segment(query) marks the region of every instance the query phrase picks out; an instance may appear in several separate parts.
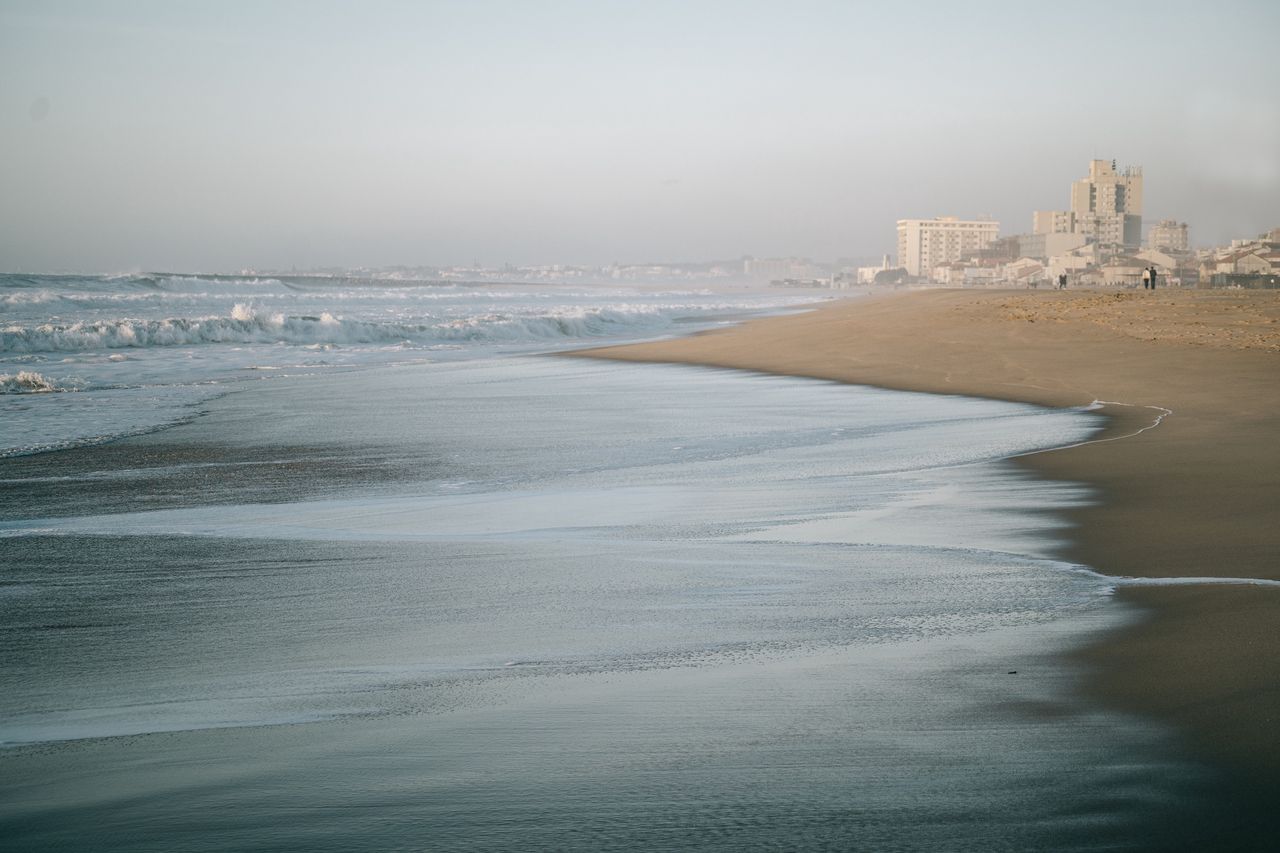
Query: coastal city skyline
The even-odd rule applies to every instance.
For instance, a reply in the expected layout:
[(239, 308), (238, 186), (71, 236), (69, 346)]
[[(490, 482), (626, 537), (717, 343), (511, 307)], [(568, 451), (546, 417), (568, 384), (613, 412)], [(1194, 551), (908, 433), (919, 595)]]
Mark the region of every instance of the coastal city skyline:
[[(818, 259), (794, 255), (761, 258), (747, 253), (735, 259), (654, 260), (593, 265), (569, 262), (488, 265), (475, 258), (471, 264), (421, 264), (308, 267), (169, 270), (218, 275), (296, 275), (349, 276), (391, 280), (487, 280), (535, 283), (689, 280), (770, 281), (774, 284), (840, 287), (893, 282), (948, 285), (1024, 285), (1067, 277), (1086, 284), (1131, 284), (1151, 265), (1176, 285), (1197, 285), (1201, 274), (1280, 275), (1280, 227), (1254, 235), (1234, 236), (1223, 245), (1195, 245), (1189, 223), (1172, 218), (1143, 220), (1144, 177), (1141, 165), (1117, 166), (1117, 160), (1090, 159), (1087, 174), (1071, 183), (1068, 210), (1033, 209), (1030, 230), (1008, 234), (1000, 222), (986, 215), (969, 221), (952, 215), (897, 220), (897, 253)], [(161, 272), (138, 268), (128, 272)], [(1243, 256), (1244, 269), (1235, 268)]]
[[(819, 276), (873, 262), (879, 258), (892, 259), (894, 267), (906, 267), (912, 276), (928, 276), (928, 262), (904, 262), (902, 223), (958, 223), (967, 228), (982, 228), (982, 240), (964, 243), (965, 249), (983, 249), (995, 239), (1050, 235), (1050, 245), (1072, 250), (1089, 243), (1126, 245), (1132, 248), (1167, 248), (1203, 255), (1231, 245), (1266, 238), (1280, 219), (1280, 209), (1275, 210), (1272, 220), (1258, 219), (1264, 226), (1254, 232), (1227, 232), (1219, 242), (1194, 238), (1205, 231), (1218, 234), (1220, 229), (1203, 229), (1174, 213), (1156, 219), (1142, 217), (1143, 166), (1125, 166), (1123, 181), (1137, 180), (1137, 196), (1127, 220), (1122, 209), (1107, 233), (1099, 232), (1099, 219), (1077, 226), (1075, 218), (1081, 186), (1087, 198), (1093, 175), (1072, 181), (1066, 211), (1047, 210), (1033, 202), (1010, 223), (985, 214), (968, 219), (946, 213), (897, 220), (897, 241), (893, 239), (893, 221), (884, 224), (885, 243), (875, 251), (849, 252), (818, 258), (796, 252), (764, 256), (745, 251), (729, 258), (689, 257), (625, 258), (597, 264), (575, 257), (550, 259), (540, 263), (497, 261), (487, 252), (467, 263), (460, 258), (450, 262), (426, 259), (401, 264), (373, 262), (350, 264), (227, 265), (222, 267), (139, 265), (119, 269), (31, 268), (16, 266), (3, 271), (46, 273), (123, 273), (165, 269), (216, 274), (246, 272), (343, 274), (363, 271), (371, 273), (404, 272), (458, 274), (471, 270), (515, 277), (517, 271), (531, 274), (519, 277), (555, 279), (567, 270), (572, 277), (589, 273), (599, 278), (644, 278), (647, 268), (656, 276), (673, 270), (712, 269), (720, 277), (743, 272), (746, 278), (760, 277), (759, 271), (767, 267), (782, 275)], [(1053, 238), (1079, 234), (1080, 243), (1052, 243)], [(1089, 168), (1105, 167), (1107, 159), (1091, 159)], [(1048, 258), (1043, 251), (1034, 257)], [(961, 259), (960, 254), (944, 260)], [(757, 273), (750, 271), (754, 261)]]

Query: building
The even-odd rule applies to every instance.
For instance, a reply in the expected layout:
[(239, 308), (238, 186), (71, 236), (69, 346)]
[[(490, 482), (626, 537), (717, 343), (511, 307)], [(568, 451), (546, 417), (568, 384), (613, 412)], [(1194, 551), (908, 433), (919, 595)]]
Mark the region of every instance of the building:
[(1230, 246), (1199, 252), (1198, 287), (1234, 287), (1280, 289), (1280, 229), (1274, 229), (1255, 239), (1234, 239)]
[(1048, 211), (1033, 211), (1033, 233), (1037, 235), (1048, 234), (1075, 234), (1075, 217), (1072, 211)]
[(1120, 286), (1135, 287), (1142, 280), (1144, 271), (1151, 265), (1147, 262), (1136, 257), (1124, 256), (1115, 256), (1101, 266), (1102, 283), (1111, 286)]
[(1055, 282), (1060, 275), (1067, 275), (1070, 283), (1074, 284), (1081, 283), (1080, 276), (1093, 267), (1088, 257), (1070, 253), (1063, 255), (1056, 255), (1049, 258), (1046, 265), (1046, 277)]
[(743, 262), (743, 272), (748, 278), (771, 280), (806, 279), (826, 276), (825, 272), (809, 259), (792, 257), (780, 258), (762, 258), (746, 257)]
[(1040, 282), (1047, 279), (1045, 271), (1046, 265), (1039, 260), (1031, 258), (1021, 258), (1004, 266), (1002, 271), (1005, 282), (1015, 286), (1036, 286)]
[(999, 237), (975, 253), (974, 257), (983, 261), (992, 261), (1000, 263), (1006, 263), (1017, 259), (1020, 255), (1020, 236), (1014, 235), (1005, 237)]
[(1242, 247), (1213, 254), (1203, 260), (1200, 269), (1200, 286), (1231, 286), (1255, 288), (1261, 287), (1271, 289), (1280, 288), (1280, 243), (1268, 241), (1257, 241)]
[(1167, 276), (1172, 274), (1179, 266), (1179, 258), (1164, 251), (1149, 248), (1135, 254), (1134, 257), (1140, 260), (1146, 261), (1155, 266), (1162, 273)]
[(1072, 183), (1070, 211), (1036, 211), (1033, 216), (1033, 229), (1036, 234), (1074, 233), (1101, 244), (1138, 248), (1141, 238), (1143, 195), (1143, 178), (1141, 167), (1128, 167), (1118, 171), (1115, 161), (1091, 160), (1088, 176)]
[(951, 216), (932, 219), (906, 219), (898, 221), (898, 266), (905, 269), (910, 276), (929, 275), (934, 268), (949, 262), (969, 258), (998, 238), (999, 223), (992, 220), (960, 220)]
[(1019, 235), (1018, 240), (1018, 256), (1043, 260), (1051, 257), (1068, 253), (1085, 245), (1086, 239), (1083, 235), (1079, 234), (1056, 232), (1047, 232), (1028, 235)]
[(1091, 160), (1089, 170), (1089, 176), (1072, 184), (1071, 209), (1076, 221), (1076, 232), (1095, 239), (1100, 243), (1137, 247), (1141, 238), (1141, 217), (1143, 202), (1143, 180), (1141, 167), (1130, 167), (1118, 172), (1114, 161)]
[(1179, 223), (1174, 220), (1162, 220), (1151, 227), (1148, 237), (1148, 247), (1155, 250), (1185, 252), (1189, 250), (1188, 224), (1184, 223)]
[(856, 282), (859, 284), (873, 284), (878, 274), (891, 270), (890, 256), (886, 254), (882, 259), (881, 265), (877, 266), (856, 267)]

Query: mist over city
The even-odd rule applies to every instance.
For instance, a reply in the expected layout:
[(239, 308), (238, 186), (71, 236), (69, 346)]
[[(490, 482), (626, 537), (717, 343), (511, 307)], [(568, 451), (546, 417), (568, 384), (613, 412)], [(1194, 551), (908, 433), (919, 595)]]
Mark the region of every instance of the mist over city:
[(1280, 74), (1272, 55), (1280, 10), (1268, 2), (1007, 4), (737, 3), (328, 3), (112, 4), (8, 0), (0, 8), (0, 129), (3, 139), (0, 267), (13, 271), (231, 270), (408, 265), (634, 264), (760, 257), (867, 258), (893, 251), (897, 219), (945, 216), (994, 218), (1008, 235), (1031, 230), (1031, 211), (1066, 207), (1066, 187), (1094, 157), (1141, 165), (1147, 178), (1146, 219), (1187, 221), (1198, 244), (1214, 245), (1274, 228), (1280, 179)]

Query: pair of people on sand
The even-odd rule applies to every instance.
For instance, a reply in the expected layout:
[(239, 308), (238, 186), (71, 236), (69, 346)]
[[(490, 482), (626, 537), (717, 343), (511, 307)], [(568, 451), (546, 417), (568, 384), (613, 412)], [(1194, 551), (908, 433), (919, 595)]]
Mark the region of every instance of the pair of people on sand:
[(1142, 280), (1144, 289), (1149, 289), (1154, 290), (1156, 287), (1158, 272), (1156, 267), (1153, 265), (1143, 269)]

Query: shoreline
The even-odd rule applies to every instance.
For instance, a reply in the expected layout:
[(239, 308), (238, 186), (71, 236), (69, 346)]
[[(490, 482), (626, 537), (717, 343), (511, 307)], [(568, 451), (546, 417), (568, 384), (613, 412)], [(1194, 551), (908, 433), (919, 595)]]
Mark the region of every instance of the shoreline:
[[(826, 304), (804, 314), (766, 318), (685, 338), (574, 351), (572, 357), (699, 364), (929, 393), (982, 397), (1061, 408), (1099, 405), (1108, 425), (1090, 442), (1016, 458), (1012, 461), (1046, 479), (1087, 484), (1097, 500), (1064, 513), (1071, 529), (1061, 557), (1118, 578), (1280, 578), (1280, 532), (1275, 509), (1280, 502), (1280, 293), (1261, 291), (945, 291), (878, 295)], [(1280, 592), (1265, 585), (1185, 584), (1118, 586), (1115, 597), (1141, 610), (1140, 621), (1093, 641), (1073, 656), (1088, 672), (1083, 692), (1108, 707), (1152, 717), (1181, 731), (1194, 756), (1254, 785), (1280, 789), (1280, 636)]]

